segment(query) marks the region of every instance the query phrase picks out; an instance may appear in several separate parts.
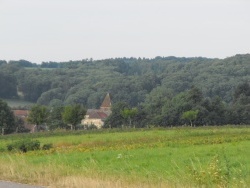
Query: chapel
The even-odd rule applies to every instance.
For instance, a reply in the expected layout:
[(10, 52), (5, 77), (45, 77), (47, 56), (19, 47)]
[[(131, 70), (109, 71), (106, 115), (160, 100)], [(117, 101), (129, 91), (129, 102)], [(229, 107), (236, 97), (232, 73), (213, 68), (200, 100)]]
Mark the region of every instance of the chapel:
[(111, 108), (111, 101), (109, 93), (108, 92), (104, 99), (99, 109), (88, 109), (84, 118), (81, 122), (82, 125), (88, 125), (86, 126), (94, 125), (98, 128), (101, 128), (104, 124), (105, 119), (112, 113)]

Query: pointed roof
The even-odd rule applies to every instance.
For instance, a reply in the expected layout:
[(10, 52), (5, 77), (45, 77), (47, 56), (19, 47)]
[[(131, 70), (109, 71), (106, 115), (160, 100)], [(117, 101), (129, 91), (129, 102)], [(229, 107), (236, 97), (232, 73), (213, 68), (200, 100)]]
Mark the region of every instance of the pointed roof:
[(109, 93), (108, 92), (104, 99), (101, 106), (99, 107), (102, 108), (111, 108), (111, 101)]

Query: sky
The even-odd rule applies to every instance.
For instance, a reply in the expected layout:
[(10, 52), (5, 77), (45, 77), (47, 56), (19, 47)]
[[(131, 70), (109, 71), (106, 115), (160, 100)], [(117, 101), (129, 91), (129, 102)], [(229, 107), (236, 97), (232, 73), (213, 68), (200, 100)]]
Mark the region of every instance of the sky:
[(51, 61), (59, 61), (80, 60), (89, 58), (98, 59), (102, 59), (120, 57), (140, 57), (153, 58), (157, 56), (197, 57), (199, 56), (213, 58), (224, 58), (240, 54), (250, 53), (250, 0), (0, 0), (0, 60), (15, 60), (24, 59), (36, 63)]

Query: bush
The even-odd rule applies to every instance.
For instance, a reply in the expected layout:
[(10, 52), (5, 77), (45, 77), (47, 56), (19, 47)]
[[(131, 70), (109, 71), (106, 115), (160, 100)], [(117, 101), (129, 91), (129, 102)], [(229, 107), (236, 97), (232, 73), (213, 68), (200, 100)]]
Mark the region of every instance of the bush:
[(8, 151), (12, 151), (14, 148), (12, 144), (8, 144), (10, 145), (7, 145), (7, 149)]
[(39, 150), (40, 148), (40, 142), (37, 140), (21, 140), (23, 141), (18, 141), (8, 145), (7, 146), (8, 151), (16, 150), (17, 151), (26, 152), (30, 151)]
[(50, 143), (48, 144), (44, 144), (42, 148), (44, 150), (48, 150), (52, 148), (54, 146)]

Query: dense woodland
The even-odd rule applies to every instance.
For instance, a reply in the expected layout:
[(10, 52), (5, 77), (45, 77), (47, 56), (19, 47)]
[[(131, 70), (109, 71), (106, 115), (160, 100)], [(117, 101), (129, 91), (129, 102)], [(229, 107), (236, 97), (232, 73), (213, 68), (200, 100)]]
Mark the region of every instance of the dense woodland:
[[(248, 124), (250, 123), (250, 54), (244, 54), (222, 59), (212, 59), (199, 57), (191, 58), (163, 57), (157, 57), (152, 59), (140, 58), (120, 58), (100, 60), (85, 59), (80, 61), (58, 62), (44, 62), (41, 64), (36, 64), (25, 60), (13, 61), (7, 62), (3, 60), (0, 61), (0, 98), (19, 98), (52, 108), (66, 106), (76, 104), (80, 104), (86, 108), (98, 108), (107, 92), (111, 94), (113, 105), (113, 113), (106, 122), (106, 127), (119, 127), (123, 125), (142, 127), (155, 125), (160, 126), (171, 126), (187, 124), (198, 125)], [(126, 116), (120, 112), (125, 109), (130, 110), (137, 108), (136, 113)]]

